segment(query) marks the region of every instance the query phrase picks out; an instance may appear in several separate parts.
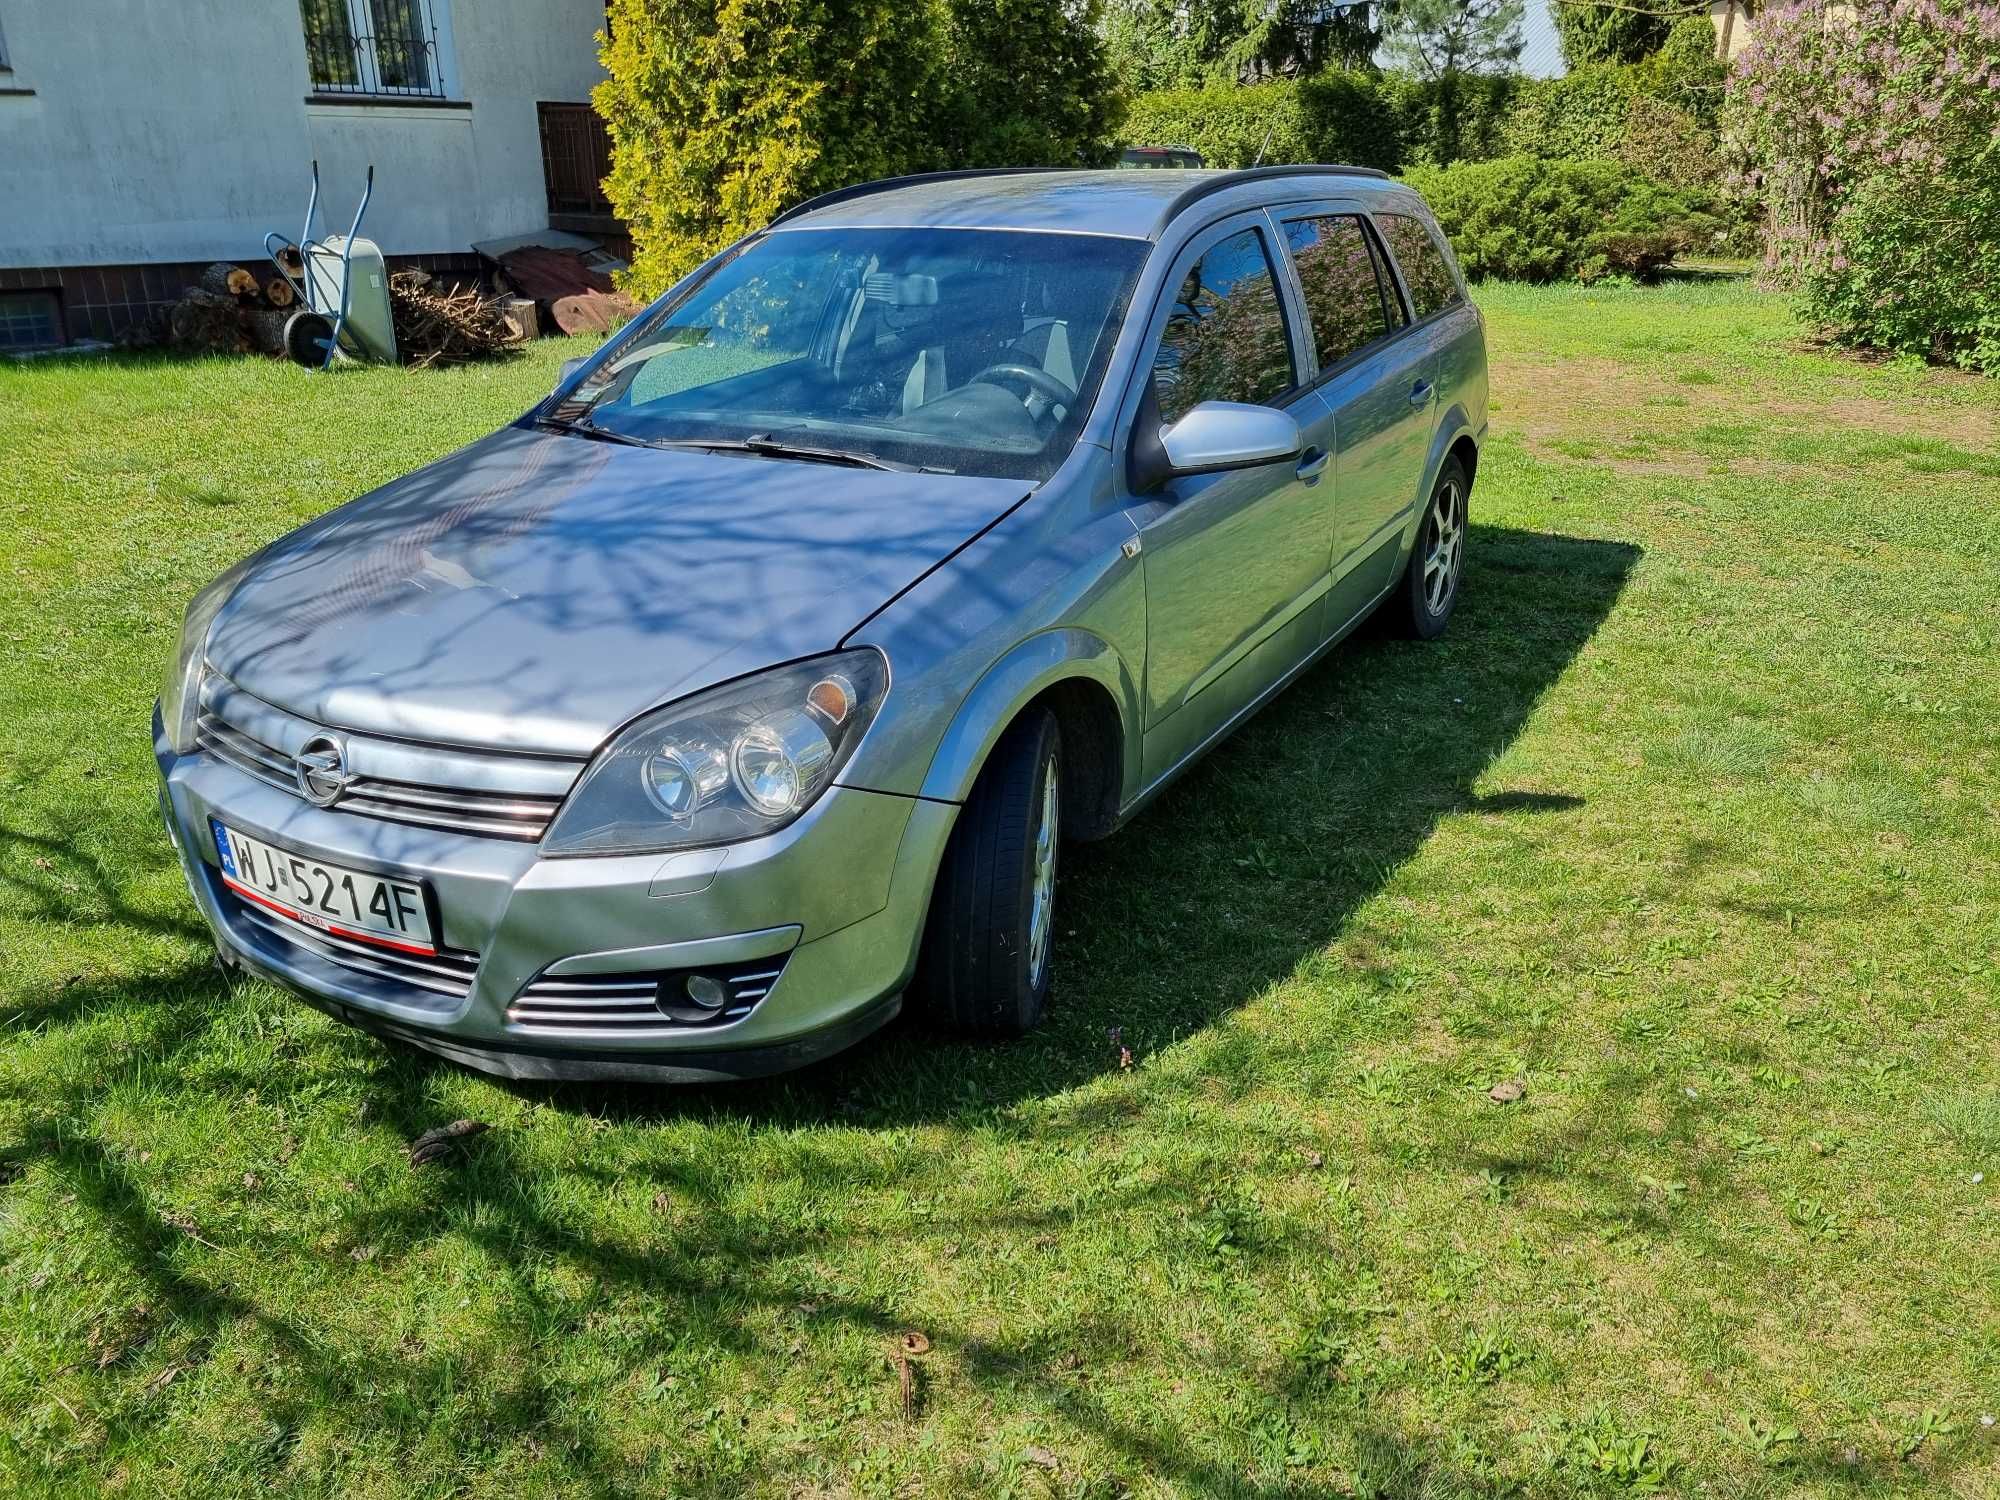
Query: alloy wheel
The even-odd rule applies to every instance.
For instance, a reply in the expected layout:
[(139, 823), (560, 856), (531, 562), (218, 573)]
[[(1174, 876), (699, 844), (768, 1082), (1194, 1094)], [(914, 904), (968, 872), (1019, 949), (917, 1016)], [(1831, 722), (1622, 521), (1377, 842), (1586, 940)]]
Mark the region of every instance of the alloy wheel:
[(1432, 616), (1442, 615), (1449, 605), (1458, 583), (1464, 555), (1465, 523), (1462, 491), (1456, 480), (1449, 480), (1434, 495), (1427, 515), (1423, 589), (1426, 607)]
[(1031, 988), (1040, 988), (1046, 971), (1051, 947), (1059, 828), (1058, 767), (1052, 756), (1045, 767), (1041, 792), (1041, 813), (1035, 842), (1029, 940), (1029, 983)]

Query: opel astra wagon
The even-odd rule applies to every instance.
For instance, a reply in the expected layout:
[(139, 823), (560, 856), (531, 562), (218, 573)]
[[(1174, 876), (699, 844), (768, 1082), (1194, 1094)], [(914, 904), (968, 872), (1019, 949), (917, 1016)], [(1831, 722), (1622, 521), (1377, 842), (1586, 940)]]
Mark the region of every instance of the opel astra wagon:
[(276, 982), (346, 1021), (504, 1076), (708, 1080), (786, 1069), (856, 1042), (908, 1005), (946, 1028), (1009, 1037), (1037, 1024), (1059, 962), (1058, 873), (1065, 842), (1107, 835), (1374, 611), (1417, 638), (1437, 636), (1457, 605), (1488, 399), (1483, 329), (1444, 238), (1415, 192), (1361, 168), (1285, 167), (1241, 172), (959, 172), (869, 184), (811, 200), (693, 270), (505, 429), (310, 522), (227, 571), (190, 603), (153, 723), (163, 816), (224, 962)]

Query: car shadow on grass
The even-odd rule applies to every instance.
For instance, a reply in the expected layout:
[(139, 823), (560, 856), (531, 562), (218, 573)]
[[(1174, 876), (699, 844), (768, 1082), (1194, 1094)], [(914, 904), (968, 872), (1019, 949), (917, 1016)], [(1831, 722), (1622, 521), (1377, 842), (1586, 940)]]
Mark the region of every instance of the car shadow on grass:
[(1023, 1041), (986, 1045), (939, 1034), (910, 1014), (861, 1047), (784, 1078), (695, 1089), (594, 1085), (507, 1085), (546, 1104), (626, 1120), (724, 1115), (784, 1126), (831, 1121), (880, 1125), (970, 1120), (1028, 1099), (1053, 1096), (1197, 1033), (1280, 984), (1339, 940), (1350, 919), (1448, 816), (1537, 817), (1573, 814), (1582, 800), (1557, 788), (1473, 789), (1611, 612), (1641, 553), (1626, 543), (1475, 525), (1461, 602), (1446, 638), (1429, 644), (1391, 639), (1371, 625), (1342, 645), (1111, 839), (1066, 850), (1060, 890), (1055, 990), (1045, 1025)]

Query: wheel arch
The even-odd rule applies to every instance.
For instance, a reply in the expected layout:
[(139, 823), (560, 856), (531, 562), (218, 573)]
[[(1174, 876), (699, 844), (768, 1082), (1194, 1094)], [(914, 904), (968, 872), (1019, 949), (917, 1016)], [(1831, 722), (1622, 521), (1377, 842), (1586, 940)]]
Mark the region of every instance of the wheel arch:
[(1403, 536), (1402, 555), (1406, 560), (1416, 542), (1426, 505), (1446, 461), (1456, 456), (1465, 467), (1469, 491), (1475, 476), (1484, 429), (1475, 431), (1464, 408), (1454, 403), (1441, 417)]
[(927, 771), (920, 796), (961, 804), (969, 795), (995, 743), (1023, 713), (1042, 705), (1055, 713), (1065, 749), (1064, 822), (1074, 835), (1087, 838), (1110, 832), (1126, 790), (1139, 776), (1138, 688), (1121, 657), (1109, 643), (1089, 631), (1068, 627), (1042, 632), (1023, 641), (986, 672), (960, 705)]

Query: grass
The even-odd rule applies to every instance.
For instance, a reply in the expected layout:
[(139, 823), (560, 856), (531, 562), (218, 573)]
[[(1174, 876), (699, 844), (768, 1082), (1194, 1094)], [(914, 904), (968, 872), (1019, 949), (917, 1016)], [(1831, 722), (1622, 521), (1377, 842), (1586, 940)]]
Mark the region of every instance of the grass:
[[(1629, 291), (1489, 289), (1495, 406), (1462, 609), (1444, 643), (1347, 645), (1119, 837), (1069, 860), (1055, 1013), (1023, 1044), (973, 1047), (902, 1028), (835, 1063), (774, 1083), (705, 1091), (506, 1087), (371, 1041), (262, 986), (219, 977), (156, 822), (144, 721), (180, 604), (202, 580), (267, 537), (504, 421), (550, 383), (563, 346), (477, 372), (304, 376), (259, 362), (0, 364), (0, 1180), (0, 1493), (943, 1495), (1999, 1494), (2000, 1148), (2000, 387), (1905, 365), (1860, 366), (1811, 349), (1782, 306), (1726, 281)], [(493, 1125), (446, 1163), (412, 1170), (405, 1143), (461, 1115)], [(918, 1331), (907, 1408), (895, 1350)]]

